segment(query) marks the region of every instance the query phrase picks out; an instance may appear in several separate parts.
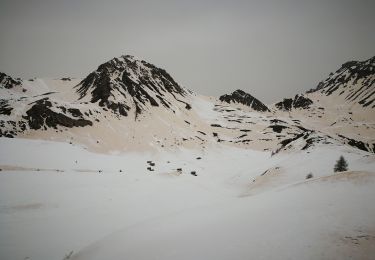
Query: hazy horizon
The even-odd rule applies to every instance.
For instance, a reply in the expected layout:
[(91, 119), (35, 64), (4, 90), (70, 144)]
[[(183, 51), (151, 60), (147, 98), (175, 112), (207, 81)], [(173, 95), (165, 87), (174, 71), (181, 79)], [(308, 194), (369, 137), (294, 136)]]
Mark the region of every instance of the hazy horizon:
[(192, 1), (108, 1), (49, 1), (45, 0), (25, 1), (6, 1), (0, 0), (0, 71), (15, 77), (29, 78), (34, 77), (84, 77), (105, 61), (126, 54), (134, 55), (168, 71), (180, 85), (202, 94), (216, 96), (231, 92), (236, 89), (242, 89), (267, 103), (305, 91), (315, 86), (344, 63), (351, 60), (366, 60), (375, 55), (375, 36), (373, 32), (375, 3), (371, 1), (295, 1), (291, 0), (281, 1)]

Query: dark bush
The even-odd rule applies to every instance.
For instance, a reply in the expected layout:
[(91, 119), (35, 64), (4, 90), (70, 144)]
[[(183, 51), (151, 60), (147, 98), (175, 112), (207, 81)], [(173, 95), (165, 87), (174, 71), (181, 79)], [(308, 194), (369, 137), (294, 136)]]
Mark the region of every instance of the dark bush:
[(334, 167), (334, 172), (340, 172), (347, 171), (348, 169), (348, 164), (343, 156), (340, 156), (339, 160), (336, 163)]

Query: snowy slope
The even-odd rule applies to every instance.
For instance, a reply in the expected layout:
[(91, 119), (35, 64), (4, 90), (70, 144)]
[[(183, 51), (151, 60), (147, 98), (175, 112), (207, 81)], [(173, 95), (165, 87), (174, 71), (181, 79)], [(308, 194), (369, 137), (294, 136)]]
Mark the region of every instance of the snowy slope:
[[(143, 259), (157, 258), (168, 259), (232, 259), (255, 258), (259, 259), (314, 258), (332, 259), (333, 252), (338, 252), (340, 257), (351, 255), (356, 258), (373, 254), (374, 225), (375, 211), (372, 201), (375, 183), (375, 159), (373, 155), (351, 148), (324, 145), (313, 148), (308, 151), (278, 154), (271, 157), (271, 153), (224, 146), (203, 150), (185, 149), (178, 152), (105, 154), (93, 153), (79, 146), (38, 140), (0, 138), (0, 164), (2, 170), (0, 174), (0, 259), (62, 259), (73, 251), (71, 259), (116, 259), (120, 258)], [(333, 165), (340, 155), (344, 155), (352, 172), (333, 175)], [(152, 172), (147, 170), (148, 161), (155, 163)], [(307, 173), (313, 173), (314, 179), (306, 180)], [(281, 250), (269, 250), (270, 246)], [(190, 171), (195, 171), (197, 176), (192, 175)]]
[[(158, 259), (372, 259), (375, 249), (374, 223), (375, 209), (369, 198), (375, 195), (374, 187), (375, 174), (360, 172), (349, 172), (338, 178), (334, 176), (306, 182), (280, 190), (247, 198), (243, 198), (233, 201), (228, 201), (209, 207), (202, 207), (193, 211), (181, 212), (162, 218), (154, 219), (150, 221), (118, 231), (87, 247), (71, 259), (149, 259), (153, 258)], [(347, 208), (348, 203), (353, 206)]]

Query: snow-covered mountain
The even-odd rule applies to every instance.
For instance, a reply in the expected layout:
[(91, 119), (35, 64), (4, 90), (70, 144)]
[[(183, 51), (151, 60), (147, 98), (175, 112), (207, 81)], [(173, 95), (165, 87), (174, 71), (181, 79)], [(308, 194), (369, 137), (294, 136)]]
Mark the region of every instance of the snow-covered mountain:
[(126, 55), (104, 63), (82, 80), (69, 78), (55, 79), (34, 79), (26, 80), (16, 79), (1, 73), (0, 135), (8, 137), (18, 136), (66, 141), (73, 139), (91, 149), (104, 150), (174, 149), (178, 147), (204, 147), (218, 144), (278, 152), (287, 149), (305, 149), (317, 143), (337, 143), (346, 144), (367, 151), (373, 152), (375, 148), (375, 121), (371, 99), (374, 92), (374, 58), (361, 62), (350, 62), (331, 75), (314, 90), (288, 98), (269, 107), (257, 99), (241, 90), (215, 98), (198, 95), (180, 85), (165, 71), (145, 61)]
[(292, 118), (304, 122), (305, 127), (317, 131), (321, 132), (343, 143), (356, 147), (360, 149), (374, 152), (375, 148), (375, 118), (374, 107), (372, 104), (375, 99), (375, 57), (364, 61), (353, 61), (345, 63), (342, 67), (335, 72), (330, 74), (328, 78), (318, 84), (317, 88), (307, 91), (306, 93), (297, 95), (293, 98), (288, 98), (275, 104), (274, 107), (279, 115), (287, 115)]
[[(375, 56), (365, 61), (351, 61), (344, 64), (335, 73), (330, 73), (328, 77), (319, 83), (316, 88), (311, 89), (304, 94), (297, 95), (293, 98), (287, 98), (275, 104), (275, 108), (282, 110), (301, 109), (308, 109), (312, 104), (321, 105), (326, 107), (338, 105), (360, 112), (365, 111), (371, 111), (372, 108), (375, 108)], [(357, 108), (358, 106), (363, 109)]]
[(99, 66), (97, 70), (91, 73), (77, 85), (77, 91), (80, 95), (80, 100), (88, 100), (93, 103), (98, 102), (99, 106), (106, 107), (119, 114), (126, 116), (130, 110), (134, 110), (135, 117), (151, 107), (156, 107), (160, 106), (173, 111), (178, 103), (182, 103), (186, 109), (190, 109), (190, 105), (187, 102), (183, 101), (185, 97), (189, 92), (178, 85), (170, 75), (165, 70), (158, 68), (151, 64), (145, 61), (136, 59), (132, 56), (126, 55), (111, 60)]
[(341, 68), (334, 73), (331, 73), (328, 78), (318, 84), (316, 88), (307, 92), (312, 93), (316, 92), (321, 93), (326, 96), (330, 96), (334, 98), (340, 97), (341, 101), (350, 105), (354, 104), (362, 106), (364, 108), (375, 108), (375, 56), (365, 61), (351, 61), (343, 64)]

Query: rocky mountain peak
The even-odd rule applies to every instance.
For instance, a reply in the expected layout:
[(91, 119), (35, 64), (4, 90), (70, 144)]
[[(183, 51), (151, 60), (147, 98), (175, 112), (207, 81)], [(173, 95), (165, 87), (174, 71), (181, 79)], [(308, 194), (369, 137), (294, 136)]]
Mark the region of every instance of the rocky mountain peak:
[(375, 108), (375, 56), (365, 61), (350, 61), (343, 64), (335, 73), (331, 73), (328, 78), (318, 84), (318, 86), (314, 89), (309, 90), (307, 93), (320, 92), (327, 96), (342, 96), (349, 103), (359, 104), (363, 107)]
[(257, 99), (251, 95), (247, 93), (242, 90), (238, 89), (230, 94), (223, 95), (219, 97), (219, 100), (223, 102), (232, 103), (237, 103), (242, 104), (248, 106), (257, 111), (263, 112), (270, 111), (267, 106)]
[(125, 55), (113, 59), (100, 65), (97, 70), (91, 73), (76, 86), (81, 99), (88, 97), (90, 102), (94, 103), (98, 102), (99, 106), (104, 106), (126, 117), (129, 111), (134, 107), (136, 116), (146, 109), (149, 106), (161, 106), (170, 109), (172, 105), (170, 98), (174, 99), (185, 104), (188, 110), (191, 106), (181, 99), (189, 93), (184, 89), (163, 69), (157, 67), (143, 60), (136, 59), (133, 55)]

